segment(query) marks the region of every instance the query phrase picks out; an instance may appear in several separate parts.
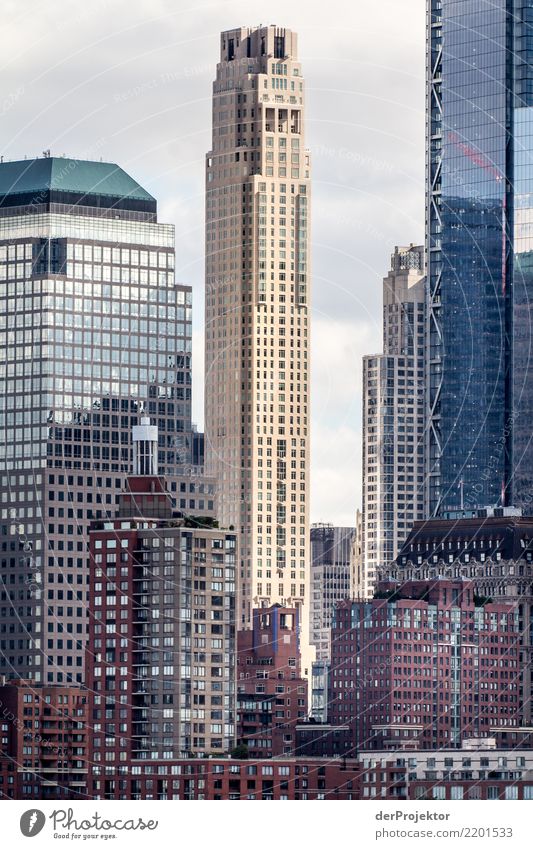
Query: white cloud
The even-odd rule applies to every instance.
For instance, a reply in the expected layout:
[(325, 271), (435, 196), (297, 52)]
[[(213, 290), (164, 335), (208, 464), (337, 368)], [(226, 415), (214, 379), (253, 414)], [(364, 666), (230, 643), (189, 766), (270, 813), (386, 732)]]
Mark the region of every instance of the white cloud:
[(321, 422), (315, 422), (313, 432), (313, 443), (315, 450), (323, 446), (327, 447), (327, 456), (319, 456), (314, 465), (311, 492), (311, 522), (331, 522), (333, 517), (336, 524), (343, 526), (353, 526), (355, 522), (355, 510), (358, 505), (361, 482), (361, 445), (357, 429), (346, 425), (336, 426), (329, 426)]
[(423, 231), (424, 75), (425, 3), (421, 0), (382, 0), (379, 8), (362, 1), (332, 0), (326, 5), (318, 0), (272, 0), (267, 7), (257, 0), (223, 0), (189, 3), (184, 0), (72, 0), (28, 0), (24, 5), (7, 0), (3, 7), (2, 101), (3, 155), (12, 158), (36, 155), (48, 147), (56, 154), (107, 159), (121, 164), (160, 200), (160, 219), (176, 224), (177, 273), (180, 280), (194, 285), (195, 416), (202, 412), (204, 155), (210, 145), (211, 89), (218, 55), (220, 30), (235, 26), (274, 22), (297, 30), (307, 89), (307, 140), (313, 155), (312, 241), (314, 282), (312, 461), (313, 518), (347, 523), (360, 499), (360, 396), (361, 354), (379, 349), (381, 284), (394, 244), (421, 240)]
[(361, 357), (372, 350), (380, 343), (380, 333), (364, 313), (355, 313), (353, 320), (341, 320), (314, 312), (312, 324), (312, 380), (311, 395), (312, 417), (312, 436), (311, 521), (334, 521), (340, 524), (352, 524), (360, 498), (361, 466)]

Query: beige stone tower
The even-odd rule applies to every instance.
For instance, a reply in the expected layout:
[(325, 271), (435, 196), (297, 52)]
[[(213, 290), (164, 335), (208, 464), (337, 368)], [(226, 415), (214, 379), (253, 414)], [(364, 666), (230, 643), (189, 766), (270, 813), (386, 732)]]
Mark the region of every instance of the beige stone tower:
[(252, 608), (278, 603), (299, 608), (304, 668), (309, 668), (308, 637), (309, 530), (309, 238), (310, 177), (309, 156), (304, 143), (304, 84), (298, 59), (296, 33), (274, 26), (228, 30), (221, 35), (221, 53), (213, 88), (212, 147), (206, 161), (206, 375), (205, 410), (207, 466), (219, 479), (219, 515), (223, 526), (235, 525), (240, 541), (236, 627), (250, 627)]

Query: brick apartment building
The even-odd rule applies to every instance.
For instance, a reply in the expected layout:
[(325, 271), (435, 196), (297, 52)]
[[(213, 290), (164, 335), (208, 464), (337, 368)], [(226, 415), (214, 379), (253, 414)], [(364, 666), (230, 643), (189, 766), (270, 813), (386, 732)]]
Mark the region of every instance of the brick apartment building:
[(433, 518), (415, 523), (396, 560), (386, 566), (381, 575), (383, 580), (425, 580), (441, 576), (447, 578), (465, 578), (473, 581), (476, 593), (497, 602), (515, 602), (518, 606), (522, 656), (519, 698), (521, 702), (524, 723), (532, 724), (533, 682), (531, 671), (533, 659), (533, 516), (521, 516), (521, 511), (510, 507), (499, 508), (469, 509), (448, 512), (445, 518)]
[[(92, 727), (89, 756), (93, 775), (90, 793), (107, 792), (107, 776), (115, 774), (117, 766), (141, 761), (227, 753), (235, 744), (235, 633), (234, 626), (236, 535), (231, 533), (174, 515), (162, 477), (140, 474), (130, 478), (119, 504), (117, 519), (93, 524), (90, 533), (90, 563), (92, 592), (86, 679), (92, 692), (90, 719)], [(138, 441), (136, 452), (144, 446)]]
[(330, 758), (355, 757), (355, 749), (353, 741), (353, 731), (350, 723), (340, 726), (317, 722), (312, 719), (296, 726), (296, 751), (299, 757), (326, 757)]
[(355, 760), (335, 761), (307, 758), (282, 758), (270, 761), (216, 759), (192, 759), (122, 767), (113, 778), (107, 778), (107, 789), (104, 795), (97, 794), (96, 798), (159, 800), (174, 799), (197, 800), (347, 800), (359, 798), (359, 765)]
[(298, 612), (297, 608), (288, 608), (275, 604), (269, 608), (253, 609), (253, 629), (238, 632), (237, 687), (238, 743), (247, 746), (251, 758), (264, 758), (296, 754), (296, 725), (307, 717), (308, 695), (307, 680), (301, 677), (301, 661)]
[(23, 799), (69, 799), (85, 797), (87, 786), (87, 692), (78, 687), (49, 686), (37, 687), (31, 682), (20, 680), (0, 686), (0, 798)]
[(344, 601), (336, 608), (332, 638), (332, 670), (330, 678), (330, 718), (333, 725), (351, 724), (354, 744), (358, 749), (439, 748), (458, 747), (467, 738), (493, 736), (496, 730), (518, 731), (521, 721), (519, 697), (520, 662), (517, 604), (493, 603), (475, 596), (473, 583), (465, 580), (436, 579), (427, 581), (383, 582), (378, 585), (377, 597), (370, 601)]

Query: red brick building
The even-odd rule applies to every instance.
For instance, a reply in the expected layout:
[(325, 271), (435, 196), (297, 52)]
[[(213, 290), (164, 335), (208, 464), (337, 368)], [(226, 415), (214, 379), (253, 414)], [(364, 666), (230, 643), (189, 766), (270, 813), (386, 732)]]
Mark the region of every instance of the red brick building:
[(20, 680), (0, 686), (0, 798), (29, 799), (62, 799), (85, 798), (87, 788), (87, 731), (86, 726), (88, 693), (81, 688), (72, 686), (37, 686), (31, 682)]
[(308, 695), (307, 680), (301, 677), (301, 662), (299, 642), (298, 609), (274, 605), (269, 608), (253, 610), (253, 629), (238, 632), (237, 678), (237, 733), (238, 743), (247, 746), (250, 756), (257, 758), (296, 754), (296, 725), (307, 717)]
[(311, 721), (300, 724), (296, 727), (296, 749), (298, 756), (309, 757), (324, 757), (335, 758), (355, 756), (352, 728), (349, 724), (342, 726), (334, 726), (324, 723), (316, 723)]
[(88, 686), (91, 691), (91, 733), (89, 758), (92, 765), (90, 792), (99, 795), (102, 788), (101, 776), (141, 761), (170, 760), (182, 757), (228, 754), (235, 746), (235, 596), (236, 534), (218, 529), (212, 519), (204, 523), (174, 515), (164, 479), (151, 475), (130, 476), (120, 500), (117, 519), (92, 524), (90, 534), (90, 565), (91, 587), (89, 638), (86, 665)]
[[(18, 798), (18, 790), (16, 764), (2, 749), (0, 752), (0, 800), (13, 799)], [(4, 736), (4, 731), (1, 735)]]
[(128, 799), (237, 800), (342, 800), (358, 799), (360, 791), (360, 766), (355, 760), (349, 760), (332, 762), (325, 759), (281, 758), (267, 762), (263, 760), (193, 759), (126, 766), (102, 778), (102, 794), (96, 798)]
[(463, 580), (437, 579), (427, 581), (383, 582), (378, 586), (377, 597), (370, 601), (344, 601), (336, 608), (332, 634), (332, 663), (330, 681), (330, 720), (333, 725), (351, 724), (357, 749), (439, 748), (458, 747), (466, 738), (494, 736), (496, 728), (518, 729), (521, 721), (519, 698), (520, 669), (519, 622), (517, 604), (492, 603), (474, 596), (474, 583)]

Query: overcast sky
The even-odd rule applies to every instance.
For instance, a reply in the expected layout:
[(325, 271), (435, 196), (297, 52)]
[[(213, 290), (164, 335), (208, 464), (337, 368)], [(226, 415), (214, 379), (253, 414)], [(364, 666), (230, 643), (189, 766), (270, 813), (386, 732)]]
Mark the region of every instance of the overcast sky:
[(194, 416), (201, 425), (203, 415), (203, 361), (204, 153), (209, 149), (211, 90), (218, 55), (220, 31), (234, 27), (273, 23), (297, 30), (307, 94), (306, 141), (312, 153), (313, 200), (312, 209), (313, 281), (312, 348), (312, 520), (351, 525), (361, 498), (361, 356), (381, 350), (381, 279), (387, 270), (392, 246), (423, 240), (425, 0), (380, 0), (379, 4), (363, 0), (219, 1), (215, 3), (184, 0), (3, 0), (0, 59), (2, 84), (0, 103), (2, 151), (10, 159), (36, 156), (49, 147), (53, 155), (110, 160), (120, 164), (159, 200), (159, 220), (176, 225), (176, 277), (194, 289)]

